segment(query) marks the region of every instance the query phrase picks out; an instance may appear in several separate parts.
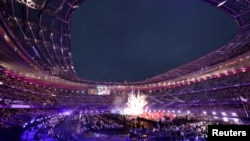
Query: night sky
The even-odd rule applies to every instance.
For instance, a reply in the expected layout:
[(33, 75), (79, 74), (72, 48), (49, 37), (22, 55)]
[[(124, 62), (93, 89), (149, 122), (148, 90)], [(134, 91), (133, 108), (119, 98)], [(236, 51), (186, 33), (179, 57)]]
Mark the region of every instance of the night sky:
[(203, 56), (215, 50), (228, 42), (234, 37), (237, 32), (237, 25), (233, 19), (222, 11), (202, 1), (196, 0), (87, 0), (74, 12), (71, 23), (71, 48), (74, 66), (79, 77), (88, 80), (112, 82), (128, 82), (141, 81), (154, 76), (158, 75)]

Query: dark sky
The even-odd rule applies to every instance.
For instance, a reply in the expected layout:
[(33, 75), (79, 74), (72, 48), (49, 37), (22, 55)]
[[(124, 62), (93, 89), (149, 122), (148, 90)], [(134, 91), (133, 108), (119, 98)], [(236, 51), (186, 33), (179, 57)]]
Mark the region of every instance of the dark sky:
[(71, 25), (71, 48), (74, 66), (79, 77), (89, 80), (112, 82), (129, 82), (140, 81), (160, 74), (196, 59), (215, 50), (231, 40), (235, 35), (237, 31), (237, 25), (231, 17), (227, 15), (222, 11), (200, 0), (86, 0), (75, 12), (72, 18)]

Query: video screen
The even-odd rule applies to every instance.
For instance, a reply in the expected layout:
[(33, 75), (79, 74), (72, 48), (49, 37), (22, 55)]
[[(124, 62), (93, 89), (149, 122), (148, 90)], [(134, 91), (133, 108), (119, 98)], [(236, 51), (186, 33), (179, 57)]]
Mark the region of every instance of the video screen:
[(88, 90), (88, 94), (97, 95), (110, 95), (110, 90), (107, 86), (103, 86), (99, 85), (95, 88), (89, 88)]

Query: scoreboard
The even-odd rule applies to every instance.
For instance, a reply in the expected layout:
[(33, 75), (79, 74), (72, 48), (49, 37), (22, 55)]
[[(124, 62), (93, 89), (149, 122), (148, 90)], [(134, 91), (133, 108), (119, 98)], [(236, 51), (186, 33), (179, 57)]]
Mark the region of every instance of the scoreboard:
[(110, 90), (107, 86), (99, 85), (97, 87), (91, 88), (88, 89), (88, 94), (93, 95), (110, 95)]

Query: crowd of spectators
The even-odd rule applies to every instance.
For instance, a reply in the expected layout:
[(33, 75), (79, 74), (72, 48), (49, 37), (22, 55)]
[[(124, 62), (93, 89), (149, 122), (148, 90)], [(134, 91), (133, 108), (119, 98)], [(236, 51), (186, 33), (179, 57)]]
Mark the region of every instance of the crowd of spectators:
[(42, 115), (45, 116), (53, 115), (53, 114), (57, 113), (57, 109), (36, 109), (30, 108), (32, 109), (26, 108), (17, 109), (1, 108), (0, 111), (0, 128), (4, 129), (5, 128), (9, 129), (9, 128), (22, 126), (26, 123), (32, 120), (33, 117), (38, 117)]
[(217, 88), (218, 90), (219, 88), (221, 89), (229, 87), (235, 87), (248, 86), (250, 82), (250, 71), (247, 71), (247, 72), (235, 74), (233, 75), (223, 76), (205, 80), (202, 80), (194, 82), (190, 82), (190, 84), (184, 85), (183, 85), (179, 87), (171, 88), (164, 92), (166, 93), (172, 93), (176, 94), (189, 93), (194, 91), (209, 90)]
[[(215, 78), (209, 80), (192, 83), (188, 85), (171, 88), (162, 90), (157, 92), (152, 97), (147, 99), (152, 103), (156, 103), (155, 106), (161, 107), (163, 103), (168, 103), (167, 107), (173, 109), (177, 108), (181, 110), (182, 109), (197, 109), (204, 110), (208, 109), (212, 110), (235, 111), (241, 116), (245, 117), (246, 115), (245, 110), (249, 111), (250, 105), (249, 107), (250, 87), (250, 71), (246, 72), (233, 75)], [(243, 103), (242, 98), (246, 99)], [(157, 101), (154, 99), (158, 99)]]
[[(151, 90), (144, 92), (148, 96), (147, 100), (150, 106), (163, 109), (167, 107), (168, 108), (176, 109), (177, 108), (181, 110), (191, 109), (200, 111), (202, 106), (202, 110), (221, 110), (230, 112), (233, 111), (237, 113), (241, 117), (245, 117), (247, 112), (250, 108), (249, 104), (250, 90), (250, 70), (232, 75), (227, 75), (206, 80), (196, 81), (189, 84), (169, 88), (161, 89), (156, 92), (148, 92)], [(97, 106), (108, 107), (113, 104), (117, 95), (112, 93), (109, 95), (89, 95), (76, 90), (62, 89), (38, 85), (37, 84), (22, 80), (22, 78), (17, 78), (1, 72), (0, 95), (0, 107), (5, 108), (10, 108), (14, 105), (27, 105), (31, 108), (69, 107), (72, 106), (87, 106), (91, 105), (93, 107)], [(6, 123), (4, 121), (8, 114), (6, 112), (0, 114), (2, 123)], [(248, 101), (243, 103), (242, 98), (246, 99)], [(161, 106), (165, 103), (164, 107)], [(123, 93), (126, 95), (129, 93)], [(6, 124), (1, 126), (7, 126)]]
[[(192, 118), (188, 118), (184, 116), (178, 116), (170, 120), (166, 118), (163, 120), (156, 120), (146, 119), (142, 117), (136, 117), (132, 118), (128, 115), (124, 115), (104, 113), (85, 113), (77, 110), (72, 112), (68, 112), (58, 111), (58, 109), (4, 109), (1, 112), (1, 127), (2, 131), (7, 128), (7, 129), (11, 129), (11, 126), (21, 126), (23, 131), (24, 136), (28, 139), (31, 135), (34, 140), (40, 140), (46, 137), (50, 137), (56, 140), (65, 141), (77, 141), (79, 137), (83, 137), (82, 134), (90, 132), (94, 133), (112, 135), (117, 135), (121, 134), (126, 136), (128, 140), (137, 141), (142, 140), (146, 141), (155, 140), (159, 141), (162, 140), (172, 140), (195, 141), (207, 141), (207, 126), (213, 124), (236, 124), (229, 122), (224, 122), (223, 120), (219, 119), (206, 120), (192, 115)], [(15, 124), (10, 124), (11, 121)], [(15, 132), (10, 134), (15, 135)], [(6, 127), (7, 124), (10, 127)], [(36, 134), (32, 134), (33, 131)]]
[[(93, 95), (88, 95), (75, 90), (54, 88), (47, 86), (43, 86), (26, 81), (21, 80), (20, 78), (16, 78), (12, 76), (2, 74), (1, 79), (2, 84), (0, 86), (1, 100), (2, 98), (1, 106), (8, 107), (11, 105), (12, 101), (18, 100), (23, 102), (34, 107), (58, 106), (69, 106), (67, 107), (87, 104), (94, 105), (97, 103), (100, 105), (108, 105), (113, 102), (112, 101), (112, 97), (107, 96), (105, 95), (101, 96)], [(5, 98), (6, 99), (11, 102), (3, 102), (6, 101)]]
[[(184, 118), (180, 117), (175, 119), (171, 121), (152, 121), (142, 118), (138, 118), (132, 119), (126, 116), (122, 119), (122, 123), (120, 118), (111, 114), (84, 114), (77, 112), (75, 112), (70, 115), (64, 115), (60, 114), (53, 116), (45, 118), (41, 118), (28, 126), (26, 129), (31, 131), (36, 130), (36, 134), (34, 135), (34, 139), (38, 140), (45, 136), (49, 136), (61, 141), (76, 141), (80, 138), (85, 136), (81, 135), (88, 132), (97, 133), (112, 135), (116, 135), (123, 134), (126, 140), (135, 141), (151, 141), (155, 140), (160, 141), (176, 140), (189, 141), (207, 141), (208, 125), (215, 124), (224, 124), (223, 122), (217, 121), (210, 121), (188, 120)], [(66, 129), (64, 124), (67, 124)], [(118, 134), (117, 130), (121, 131)], [(132, 124), (135, 122), (136, 120), (136, 124)]]

